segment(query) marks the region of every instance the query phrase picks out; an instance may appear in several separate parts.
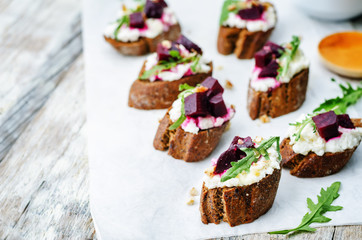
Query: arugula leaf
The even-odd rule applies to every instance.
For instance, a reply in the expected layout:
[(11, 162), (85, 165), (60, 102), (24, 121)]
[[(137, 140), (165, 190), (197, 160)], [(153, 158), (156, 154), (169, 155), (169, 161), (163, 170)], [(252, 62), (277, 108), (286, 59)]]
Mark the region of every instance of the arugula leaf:
[(287, 48), (285, 48), (285, 50), (279, 59), (279, 63), (283, 63), (281, 62), (285, 63), (285, 66), (282, 66), (279, 64), (280, 66), (278, 70), (277, 80), (278, 80), (286, 74), (289, 68), (290, 63), (293, 59), (297, 51), (300, 44), (300, 38), (296, 36), (292, 36), (292, 41), (289, 43), (291, 47), (291, 49)]
[(125, 15), (123, 16), (119, 19), (118, 19), (115, 21), (119, 24), (115, 30), (114, 33), (115, 40), (118, 40), (118, 34), (122, 25), (126, 24), (128, 27), (130, 20), (129, 15)]
[(340, 186), (341, 182), (335, 182), (325, 190), (321, 187), (320, 195), (317, 196), (318, 201), (316, 204), (309, 198), (307, 198), (307, 205), (310, 211), (304, 215), (300, 224), (298, 227), (291, 229), (269, 232), (269, 234), (287, 234), (291, 232), (299, 232), (303, 231), (312, 232), (316, 231), (316, 229), (309, 226), (310, 224), (315, 223), (322, 223), (329, 222), (331, 219), (322, 215), (328, 211), (337, 211), (342, 209), (342, 206), (333, 206), (331, 205), (334, 200), (339, 197), (338, 193)]
[[(343, 95), (343, 97), (338, 97), (331, 99), (325, 100), (325, 102), (321, 104), (318, 108), (314, 109), (313, 113), (321, 112), (321, 111), (325, 112), (333, 110), (336, 114), (344, 114), (349, 106), (355, 104), (358, 100), (358, 99), (362, 97), (362, 85), (357, 87), (358, 88), (354, 89), (353, 88), (350, 83), (347, 83), (347, 87), (341, 84), (338, 84), (342, 91)], [(335, 78), (331, 80), (335, 82)]]
[(170, 50), (169, 52), (170, 56), (177, 59), (178, 60), (180, 60), (182, 58), (179, 52), (180, 51), (174, 50)]
[(178, 120), (173, 123), (169, 128), (169, 130), (173, 130), (180, 126), (186, 119), (184, 104), (185, 96), (186, 94), (193, 93), (193, 91), (196, 87), (200, 86), (198, 85), (195, 87), (190, 86), (186, 83), (184, 84), (179, 85), (179, 91), (183, 91), (178, 96), (178, 98), (181, 98), (181, 115)]
[[(311, 123), (314, 129), (314, 133), (316, 131), (316, 127), (312, 117), (324, 112), (327, 112), (333, 110), (337, 115), (346, 113), (348, 107), (356, 103), (362, 96), (362, 87), (358, 86), (355, 90), (348, 82), (346, 87), (342, 84), (338, 84), (342, 91), (343, 96), (330, 99), (324, 101), (320, 106), (313, 110), (313, 114), (308, 114), (306, 118), (301, 122), (290, 123), (289, 125), (297, 127), (298, 131), (292, 136), (295, 136), (295, 141), (298, 141), (300, 139), (301, 133), (305, 126)], [(331, 80), (335, 83), (335, 78)]]
[[(219, 25), (222, 26), (224, 22), (228, 19), (228, 14), (231, 12), (239, 12), (237, 11), (241, 10), (236, 7), (236, 3), (238, 3), (238, 0), (225, 0), (223, 6), (222, 5), (222, 10), (219, 22)], [(229, 6), (233, 4), (235, 4), (235, 9), (233, 10), (229, 10)]]
[(272, 137), (267, 140), (265, 140), (256, 148), (245, 148), (241, 149), (242, 151), (246, 153), (246, 157), (245, 157), (240, 160), (236, 162), (231, 162), (231, 168), (230, 168), (222, 175), (221, 182), (224, 182), (232, 178), (234, 178), (239, 174), (244, 171), (249, 172), (251, 166), (253, 162), (257, 162), (258, 161), (260, 156), (262, 155), (265, 159), (269, 160), (269, 156), (267, 150), (268, 149), (276, 142), (277, 146), (278, 158), (280, 162), (281, 158), (279, 146), (279, 143), (280, 137)]
[[(177, 57), (179, 56), (180, 58), (166, 62), (167, 61), (162, 61), (158, 62), (158, 64), (154, 66), (150, 69), (146, 71), (143, 72), (143, 73), (139, 79), (144, 80), (146, 80), (150, 78), (151, 76), (156, 75), (163, 71), (163, 70), (167, 70), (172, 68), (178, 65), (179, 64), (194, 62), (200, 57), (196, 54), (186, 58), (181, 58), (181, 57), (177, 51), (173, 50), (171, 50), (170, 53)], [(176, 51), (178, 54), (178, 55), (175, 53)]]

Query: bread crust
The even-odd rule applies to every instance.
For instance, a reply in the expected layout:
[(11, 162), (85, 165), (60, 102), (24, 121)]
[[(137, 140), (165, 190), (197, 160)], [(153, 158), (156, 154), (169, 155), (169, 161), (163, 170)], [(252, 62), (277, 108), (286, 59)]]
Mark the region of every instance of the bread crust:
[(200, 200), (200, 206), (201, 220), (204, 224), (213, 223), (218, 224), (222, 221), (229, 223), (231, 227), (246, 223), (252, 222), (259, 217), (267, 212), (272, 207), (277, 191), (281, 174), (281, 169), (274, 169), (273, 173), (265, 177), (258, 182), (250, 185), (239, 187), (228, 187), (209, 189), (203, 184)]
[[(186, 83), (191, 86), (195, 86), (200, 83), (209, 76), (213, 75), (212, 74), (213, 68), (212, 61), (209, 65), (211, 68), (208, 73), (200, 73), (182, 78), (178, 80), (172, 81), (157, 81), (151, 82), (148, 80), (143, 80), (137, 79), (132, 85), (130, 89), (129, 96), (128, 105), (135, 108), (147, 110), (152, 109), (162, 109), (167, 108), (171, 106), (174, 100), (176, 100), (179, 93), (179, 85)], [(138, 77), (142, 75), (145, 70), (145, 62)]]
[(115, 39), (104, 36), (105, 40), (113, 46), (119, 52), (124, 55), (130, 55), (137, 56), (144, 55), (150, 52), (155, 52), (157, 48), (157, 44), (164, 40), (168, 40), (173, 41), (177, 40), (181, 33), (181, 28), (179, 24), (177, 24), (170, 26), (169, 30), (160, 34), (154, 38), (140, 37), (138, 41), (132, 42), (124, 42), (115, 40)]
[(283, 83), (278, 87), (270, 91), (265, 92), (259, 91), (254, 90), (251, 86), (251, 80), (249, 81), (249, 85), (247, 101), (247, 107), (250, 117), (254, 120), (264, 115), (269, 116), (273, 118), (292, 112), (298, 109), (303, 103), (305, 99), (308, 84), (309, 72), (309, 68), (303, 70), (297, 74), (291, 79), (289, 83)]
[[(306, 155), (298, 154), (294, 152), (290, 143), (290, 138), (285, 138), (282, 142), (280, 148), (280, 152), (282, 156), (282, 167), (290, 169), (290, 174), (298, 177), (305, 178), (322, 177), (330, 175), (339, 172), (348, 162), (357, 148), (358, 146), (351, 149), (347, 149), (342, 152), (332, 153), (328, 152), (321, 156), (319, 156), (313, 152), (310, 152)], [(362, 119), (351, 119), (356, 127), (362, 127)]]
[(177, 159), (181, 159), (187, 162), (193, 162), (200, 161), (206, 158), (216, 147), (220, 140), (223, 133), (227, 127), (229, 121), (225, 122), (222, 126), (204, 130), (200, 130), (197, 134), (186, 132), (180, 127), (174, 130), (169, 130), (169, 126), (171, 126), (172, 122), (169, 116), (169, 109), (163, 118), (160, 122), (158, 129), (155, 136), (153, 144), (155, 149), (163, 151), (168, 149), (168, 154), (173, 157)]

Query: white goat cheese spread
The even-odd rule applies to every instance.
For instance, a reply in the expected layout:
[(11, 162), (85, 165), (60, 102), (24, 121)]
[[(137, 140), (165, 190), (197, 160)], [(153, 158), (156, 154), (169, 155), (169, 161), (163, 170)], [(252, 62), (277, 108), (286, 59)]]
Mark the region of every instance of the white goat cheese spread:
[[(326, 141), (319, 135), (318, 131), (314, 131), (312, 124), (308, 123), (304, 128), (301, 133), (299, 141), (295, 141), (295, 136), (292, 135), (298, 131), (296, 126), (290, 126), (288, 129), (287, 135), (290, 139), (290, 145), (292, 145), (293, 151), (299, 154), (306, 155), (310, 152), (314, 152), (319, 156), (321, 156), (328, 152), (332, 153), (341, 152), (345, 151), (347, 149), (351, 149), (359, 145), (359, 144), (362, 139), (362, 128), (358, 128), (350, 129), (341, 127), (337, 130), (343, 134), (338, 137), (333, 138)], [(305, 119), (306, 115), (301, 115), (296, 122), (300, 122)]]
[[(114, 35), (115, 31), (119, 24), (117, 23), (112, 23), (107, 26), (104, 32), (104, 36), (123, 42), (133, 42), (137, 41), (141, 37), (154, 38), (163, 32), (168, 31), (170, 26), (177, 24), (177, 20), (175, 15), (171, 9), (167, 7), (168, 8), (164, 8), (162, 17), (159, 19), (154, 18), (150, 18), (146, 19), (145, 23), (145, 27), (141, 28), (132, 28), (126, 25), (122, 25), (118, 32), (117, 37)], [(119, 19), (125, 14), (130, 14), (126, 11), (119, 14)]]
[[(272, 89), (279, 87), (281, 83), (288, 83), (293, 77), (294, 76), (304, 69), (307, 69), (309, 66), (309, 60), (308, 60), (300, 49), (298, 49), (293, 59), (290, 63), (288, 68), (286, 74), (282, 76), (281, 76), (278, 81), (276, 78), (271, 77), (259, 78), (259, 76), (258, 76), (262, 69), (258, 67), (255, 66), (252, 73), (251, 80), (251, 86), (255, 91), (259, 91), (266, 92), (271, 88)], [(281, 67), (285, 67), (286, 63), (285, 61), (284, 61), (279, 62), (279, 63)]]
[(274, 7), (270, 6), (268, 6), (266, 10), (262, 13), (262, 15), (261, 19), (251, 20), (245, 20), (240, 17), (237, 13), (230, 12), (226, 21), (223, 22), (223, 26), (230, 27), (234, 27), (242, 29), (245, 28), (249, 31), (251, 32), (262, 31), (266, 32), (268, 30), (272, 28), (276, 25), (277, 18), (276, 13)]
[[(186, 132), (190, 132), (191, 133), (196, 134), (201, 130), (209, 129), (215, 127), (219, 127), (229, 120), (234, 116), (235, 112), (234, 108), (228, 107), (227, 108), (227, 113), (223, 116), (219, 117), (209, 116), (193, 118), (187, 116), (185, 121), (181, 124), (181, 128)], [(173, 102), (171, 110), (169, 111), (169, 115), (172, 122), (175, 122), (180, 118), (182, 105), (181, 98), (179, 98)], [(185, 98), (190, 95), (193, 93), (188, 93), (190, 94), (185, 94)]]
[[(258, 161), (252, 164), (249, 172), (244, 171), (239, 174), (234, 178), (232, 178), (224, 182), (221, 182), (222, 175), (218, 174), (211, 176), (207, 174), (204, 175), (203, 179), (205, 186), (209, 189), (227, 187), (233, 187), (244, 186), (252, 184), (258, 182), (265, 177), (272, 174), (275, 169), (280, 169), (280, 162), (277, 151), (276, 146), (275, 142), (267, 151), (269, 155), (270, 160), (266, 160), (262, 155)], [(211, 167), (204, 172), (213, 171), (213, 167)], [(212, 162), (216, 162), (215, 160)]]
[[(209, 65), (210, 61), (206, 59), (202, 56), (200, 56), (200, 59), (195, 67), (194, 71), (190, 68), (194, 62), (184, 63), (179, 64), (172, 68), (168, 69), (162, 71), (156, 75), (151, 76), (149, 79), (152, 82), (157, 80), (168, 81), (173, 81), (181, 79), (182, 77), (200, 73), (207, 73), (212, 69)], [(157, 57), (157, 53), (153, 53), (147, 57), (145, 67), (145, 71), (149, 70), (156, 65), (157, 65), (158, 61)], [(179, 45), (181, 56), (184, 58), (190, 57), (196, 53), (191, 53), (186, 49), (185, 49), (183, 45)]]

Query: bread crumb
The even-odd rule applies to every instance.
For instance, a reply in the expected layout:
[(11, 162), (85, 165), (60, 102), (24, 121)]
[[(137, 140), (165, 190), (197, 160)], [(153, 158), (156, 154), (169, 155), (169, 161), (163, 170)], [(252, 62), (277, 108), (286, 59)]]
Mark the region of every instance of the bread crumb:
[(122, 8), (123, 12), (126, 12), (127, 10), (127, 8), (125, 4), (122, 4)]
[(212, 177), (213, 175), (214, 169), (215, 171), (215, 166), (213, 167), (207, 168), (204, 173), (209, 176)]
[(233, 88), (233, 84), (228, 80), (226, 80), (225, 83), (225, 88), (228, 89), (232, 89)]
[(190, 189), (190, 195), (193, 196), (197, 196), (198, 194), (198, 192), (195, 187), (192, 187), (191, 191)]
[(220, 65), (216, 67), (216, 70), (219, 71), (223, 70), (223, 66)]
[(231, 124), (232, 123), (228, 122), (225, 128), (225, 132), (229, 130), (231, 125)]
[(192, 197), (188, 200), (187, 205), (194, 205), (195, 199), (194, 201), (194, 197)]
[(231, 11), (235, 10), (236, 9), (236, 5), (234, 4), (232, 4), (228, 6), (228, 10)]
[(259, 136), (256, 136), (253, 140), (254, 142), (259, 143), (263, 141), (263, 137)]
[(196, 92), (204, 92), (208, 90), (208, 88), (203, 86), (200, 86), (196, 88), (195, 91)]
[(266, 123), (270, 122), (270, 118), (266, 115), (263, 115), (259, 117), (259, 118), (262, 123)]

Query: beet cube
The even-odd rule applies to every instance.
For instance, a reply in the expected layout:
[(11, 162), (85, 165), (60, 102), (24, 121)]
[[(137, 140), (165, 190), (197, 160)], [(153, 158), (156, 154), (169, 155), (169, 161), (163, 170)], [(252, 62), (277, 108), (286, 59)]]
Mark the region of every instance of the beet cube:
[(192, 52), (192, 50), (196, 51), (197, 53), (202, 54), (202, 51), (200, 47), (187, 38), (183, 35), (182, 35), (177, 39), (176, 43), (183, 45), (185, 48), (191, 52)]
[(138, 12), (130, 14), (130, 27), (135, 28), (143, 28), (144, 26), (144, 21), (143, 16), (141, 12)]
[(238, 12), (238, 14), (242, 19), (247, 20), (255, 20), (260, 19), (264, 10), (264, 7), (261, 5), (255, 5), (250, 8), (243, 9)]
[(239, 148), (255, 148), (255, 145), (252, 140), (251, 137), (242, 138), (238, 136), (235, 136), (230, 146), (230, 148), (234, 146), (234, 145), (238, 147)]
[(223, 87), (220, 84), (217, 79), (216, 79), (212, 77), (207, 77), (200, 85), (208, 88), (207, 95), (210, 98), (214, 96), (219, 93), (223, 93), (224, 91)]
[(264, 46), (263, 50), (264, 49), (268, 51), (271, 51), (275, 56), (277, 58), (281, 56), (282, 52), (286, 51), (285, 50), (283, 47), (270, 41), (268, 41)]
[(258, 67), (262, 68), (269, 64), (272, 59), (272, 52), (265, 49), (261, 49), (260, 51), (256, 52), (254, 56), (255, 58), (255, 65)]
[(211, 113), (214, 117), (220, 117), (225, 115), (226, 113), (227, 115), (227, 109), (222, 96), (222, 93), (218, 93), (218, 94), (209, 99), (209, 102)]
[(160, 61), (171, 61), (177, 59), (170, 55), (170, 51), (172, 50), (179, 51), (175, 43), (171, 43), (171, 47), (170, 48), (166, 47), (161, 43), (160, 42), (157, 46), (157, 50), (156, 50), (159, 62)]
[(340, 114), (342, 115), (337, 115), (338, 125), (344, 128), (347, 128), (354, 129), (355, 127), (348, 114)]
[(192, 117), (205, 116), (209, 113), (208, 108), (208, 104), (207, 99), (206, 92), (197, 92), (186, 97), (185, 100), (184, 105), (185, 115), (188, 116)]
[[(246, 156), (245, 152), (241, 151), (240, 148), (255, 148), (251, 138), (249, 137), (243, 138), (236, 136), (235, 136), (228, 150), (221, 154), (217, 161), (214, 173), (219, 174), (223, 173), (223, 172), (231, 167), (231, 162), (235, 162), (245, 157)], [(239, 143), (242, 142), (241, 144)]]
[(158, 2), (160, 1), (147, 0), (144, 9), (144, 11), (148, 19), (149, 18), (161, 18), (163, 13), (163, 3)]
[(332, 138), (336, 137), (340, 135), (340, 133), (338, 130), (338, 122), (337, 115), (333, 112), (335, 111), (331, 111), (317, 115), (313, 117), (312, 118), (316, 126), (319, 135), (327, 141)]
[(276, 77), (278, 74), (277, 69), (278, 71), (279, 65), (276, 61), (277, 60), (272, 60), (268, 65), (263, 68), (259, 74), (259, 78), (272, 77)]

